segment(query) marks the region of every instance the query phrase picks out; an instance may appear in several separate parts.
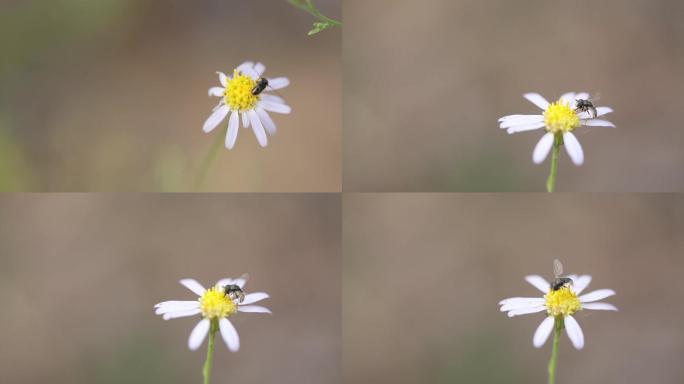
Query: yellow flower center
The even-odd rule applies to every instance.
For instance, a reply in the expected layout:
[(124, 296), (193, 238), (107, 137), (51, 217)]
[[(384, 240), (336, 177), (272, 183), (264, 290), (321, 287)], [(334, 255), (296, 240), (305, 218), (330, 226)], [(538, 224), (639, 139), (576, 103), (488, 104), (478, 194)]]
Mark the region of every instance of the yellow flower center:
[(249, 77), (235, 70), (234, 69), (233, 77), (228, 82), (224, 92), (224, 103), (230, 107), (234, 111), (242, 111), (254, 109), (260, 97), (252, 94), (252, 90), (256, 85), (256, 81)]
[(214, 319), (227, 317), (237, 312), (237, 305), (225, 292), (224, 287), (216, 286), (205, 292), (199, 300), (201, 312), (204, 318)]
[(580, 121), (579, 117), (569, 103), (562, 100), (556, 101), (558, 102), (551, 103), (544, 113), (544, 122), (548, 132), (556, 133), (569, 132), (580, 126)]
[(565, 316), (574, 314), (581, 309), (581, 302), (575, 293), (568, 287), (562, 287), (555, 291), (551, 291), (545, 295), (547, 311), (548, 315), (557, 316), (561, 315)]

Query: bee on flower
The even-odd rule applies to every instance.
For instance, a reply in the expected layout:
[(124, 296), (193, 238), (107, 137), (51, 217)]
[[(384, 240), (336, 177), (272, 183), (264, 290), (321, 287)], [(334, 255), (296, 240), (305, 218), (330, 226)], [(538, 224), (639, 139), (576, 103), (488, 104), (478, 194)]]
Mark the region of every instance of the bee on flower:
[(554, 263), (554, 271), (555, 279), (550, 283), (539, 275), (526, 275), (525, 280), (543, 293), (543, 297), (516, 297), (505, 299), (499, 302), (501, 312), (507, 312), (508, 317), (544, 312), (546, 316), (537, 328), (533, 337), (533, 345), (537, 348), (542, 347), (555, 327), (557, 332), (556, 337), (560, 334), (560, 330), (564, 327), (568, 337), (576, 349), (582, 349), (585, 343), (584, 334), (574, 315), (583, 310), (601, 310), (618, 311), (614, 305), (599, 301), (616, 294), (614, 290), (608, 289), (601, 289), (582, 294), (592, 280), (591, 275), (572, 275), (562, 276), (562, 265), (557, 259)]
[(247, 62), (243, 63), (233, 70), (232, 75), (227, 75), (222, 72), (217, 72), (221, 86), (213, 87), (208, 90), (209, 96), (219, 97), (220, 101), (204, 124), (203, 131), (209, 134), (228, 116), (228, 127), (225, 142), (226, 149), (232, 149), (236, 141), (241, 120), (244, 128), (251, 127), (261, 147), (266, 147), (268, 143), (267, 135), (274, 135), (277, 131), (276, 126), (268, 112), (285, 114), (289, 114), (291, 110), (282, 97), (269, 93), (289, 86), (289, 79), (285, 77), (269, 78), (263, 77), (266, 67), (261, 63)]
[(199, 348), (208, 334), (212, 337), (218, 330), (228, 349), (233, 352), (237, 352), (240, 347), (240, 341), (236, 329), (228, 318), (240, 312), (247, 313), (272, 313), (268, 308), (253, 304), (270, 297), (266, 292), (243, 293), (248, 276), (244, 275), (236, 279), (227, 278), (219, 280), (213, 287), (207, 289), (194, 279), (181, 279), (180, 283), (194, 293), (199, 296), (196, 300), (184, 301), (164, 301), (155, 305), (155, 314), (160, 315), (166, 320), (183, 317), (200, 316), (201, 320), (197, 323), (191, 332), (188, 341), (188, 346), (192, 351)]
[(584, 155), (582, 147), (573, 132), (582, 126), (607, 127), (616, 127), (612, 122), (597, 118), (613, 112), (612, 108), (604, 106), (594, 107), (587, 92), (569, 92), (562, 95), (557, 101), (550, 103), (542, 96), (537, 93), (527, 93), (523, 96), (542, 110), (542, 114), (520, 115), (508, 115), (499, 119), (499, 126), (510, 134), (527, 131), (542, 129), (546, 132), (535, 146), (532, 157), (535, 164), (539, 164), (544, 161), (553, 147), (564, 145), (569, 156), (574, 164), (578, 166), (582, 165), (584, 161)]

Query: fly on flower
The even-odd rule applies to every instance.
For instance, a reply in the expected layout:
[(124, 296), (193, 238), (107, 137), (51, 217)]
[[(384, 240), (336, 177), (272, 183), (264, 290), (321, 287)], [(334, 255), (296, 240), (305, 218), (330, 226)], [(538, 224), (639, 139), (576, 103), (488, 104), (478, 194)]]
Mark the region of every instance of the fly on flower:
[(616, 294), (612, 289), (601, 289), (581, 295), (593, 278), (589, 275), (572, 275), (562, 276), (562, 264), (558, 261), (554, 261), (554, 280), (552, 285), (542, 277), (537, 275), (525, 276), (525, 280), (543, 293), (543, 297), (515, 297), (506, 299), (499, 302), (500, 310), (507, 313), (509, 317), (540, 312), (546, 312), (546, 317), (539, 325), (533, 336), (533, 345), (538, 348), (542, 347), (554, 328), (555, 323), (565, 327), (566, 332), (573, 345), (577, 349), (582, 349), (584, 345), (584, 333), (573, 315), (582, 310), (606, 310), (617, 311), (616, 307), (611, 304), (598, 301)]
[(557, 101), (550, 103), (542, 96), (536, 93), (528, 93), (523, 96), (542, 110), (542, 114), (522, 115), (508, 115), (499, 119), (500, 128), (505, 129), (510, 134), (544, 128), (546, 132), (536, 145), (533, 152), (533, 163), (540, 164), (545, 160), (554, 145), (564, 144), (567, 152), (573, 163), (578, 166), (584, 163), (584, 152), (573, 131), (582, 126), (609, 127), (616, 127), (612, 122), (597, 118), (612, 112), (612, 108), (604, 106), (595, 107), (586, 92), (568, 92), (561, 96)]
[(218, 281), (213, 287), (206, 289), (194, 279), (183, 279), (179, 282), (194, 293), (199, 296), (197, 300), (185, 301), (167, 301), (159, 303), (154, 306), (156, 314), (162, 315), (164, 320), (198, 315), (202, 318), (192, 330), (188, 340), (188, 347), (192, 350), (199, 348), (209, 333), (219, 331), (225, 343), (230, 351), (235, 352), (239, 350), (240, 344), (238, 333), (228, 318), (240, 312), (265, 313), (272, 313), (268, 308), (253, 304), (269, 297), (267, 293), (262, 292), (244, 293), (244, 287), (247, 281), (247, 274), (237, 279), (226, 278)]
[(232, 149), (236, 141), (241, 119), (243, 127), (247, 128), (251, 126), (260, 146), (266, 147), (268, 143), (267, 135), (275, 135), (276, 127), (268, 112), (289, 114), (291, 109), (280, 96), (273, 95), (268, 92), (284, 88), (289, 85), (289, 79), (285, 77), (269, 78), (264, 77), (265, 67), (262, 63), (245, 62), (233, 70), (231, 76), (218, 72), (221, 87), (213, 87), (208, 90), (209, 95), (222, 98), (204, 124), (203, 131), (207, 133), (216, 128), (229, 115), (228, 128), (225, 141), (226, 149)]

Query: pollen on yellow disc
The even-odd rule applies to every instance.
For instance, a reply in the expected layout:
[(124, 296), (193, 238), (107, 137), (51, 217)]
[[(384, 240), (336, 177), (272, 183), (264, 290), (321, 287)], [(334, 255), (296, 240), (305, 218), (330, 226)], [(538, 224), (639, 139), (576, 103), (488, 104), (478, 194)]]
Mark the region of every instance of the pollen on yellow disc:
[(259, 95), (253, 95), (252, 90), (256, 85), (256, 81), (249, 77), (235, 70), (232, 78), (228, 82), (224, 92), (224, 103), (229, 106), (232, 111), (244, 111), (254, 109), (259, 99)]
[(554, 133), (565, 132), (571, 131), (580, 126), (580, 121), (579, 117), (569, 103), (562, 100), (550, 104), (544, 113), (544, 121), (547, 131)]
[(213, 319), (226, 317), (237, 312), (237, 306), (230, 296), (226, 295), (223, 287), (216, 286), (206, 291), (200, 299), (199, 298), (201, 312), (203, 317)]
[(561, 315), (565, 316), (574, 314), (581, 309), (581, 302), (575, 293), (568, 287), (562, 287), (556, 291), (552, 291), (545, 295), (547, 312), (550, 316), (557, 316)]

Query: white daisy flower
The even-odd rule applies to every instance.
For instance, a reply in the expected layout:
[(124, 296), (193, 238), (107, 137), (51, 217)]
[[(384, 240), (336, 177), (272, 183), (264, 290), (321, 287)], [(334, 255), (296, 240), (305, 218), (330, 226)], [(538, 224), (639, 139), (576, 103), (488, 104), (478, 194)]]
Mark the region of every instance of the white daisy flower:
[(568, 92), (561, 96), (558, 101), (550, 103), (542, 96), (536, 93), (523, 94), (525, 98), (542, 109), (543, 113), (534, 115), (513, 115), (505, 116), (499, 119), (500, 128), (505, 129), (510, 134), (544, 128), (547, 132), (539, 141), (533, 151), (533, 162), (540, 165), (548, 155), (555, 141), (561, 139), (572, 162), (578, 166), (583, 164), (584, 156), (582, 148), (573, 131), (581, 126), (610, 127), (616, 127), (612, 122), (597, 118), (612, 112), (612, 108), (604, 106), (596, 107), (596, 115), (591, 111), (583, 111), (577, 108), (577, 100), (589, 100), (589, 94), (585, 92)]
[(580, 295), (592, 280), (591, 275), (567, 275), (574, 282), (570, 285), (564, 285), (557, 290), (553, 290), (550, 283), (540, 276), (536, 275), (525, 276), (525, 280), (544, 293), (544, 297), (515, 297), (506, 299), (499, 302), (500, 310), (507, 313), (509, 317), (540, 312), (546, 312), (547, 316), (538, 327), (533, 336), (533, 345), (537, 348), (543, 346), (554, 328), (556, 318), (562, 319), (567, 334), (573, 345), (578, 350), (584, 347), (584, 335), (580, 326), (573, 315), (582, 310), (606, 310), (617, 311), (616, 306), (598, 301), (616, 294), (612, 289), (601, 289)]
[(229, 350), (235, 352), (239, 350), (240, 344), (238, 333), (228, 318), (238, 312), (265, 313), (272, 313), (268, 308), (253, 304), (269, 297), (268, 293), (260, 292), (245, 294), (243, 298), (226, 292), (226, 286), (233, 285), (243, 288), (247, 279), (246, 275), (236, 279), (225, 278), (218, 281), (214, 287), (206, 289), (194, 279), (180, 279), (181, 284), (199, 296), (198, 300), (190, 301), (167, 301), (159, 303), (154, 306), (156, 314), (162, 315), (164, 320), (199, 315), (203, 317), (192, 330), (188, 340), (188, 346), (192, 351), (199, 348), (208, 334), (213, 323), (217, 322), (220, 333)]
[(217, 72), (221, 86), (209, 88), (208, 92), (210, 96), (221, 97), (220, 101), (204, 124), (203, 131), (207, 133), (216, 128), (225, 118), (229, 116), (228, 128), (225, 143), (226, 149), (232, 149), (235, 144), (241, 119), (245, 128), (251, 127), (260, 145), (265, 148), (268, 143), (267, 134), (272, 135), (276, 134), (276, 126), (267, 112), (289, 114), (291, 109), (281, 97), (267, 93), (270, 91), (284, 88), (289, 85), (289, 79), (285, 77), (266, 79), (269, 84), (260, 90), (259, 85), (266, 67), (261, 63), (254, 63), (248, 61), (235, 68), (231, 77), (221, 72)]

